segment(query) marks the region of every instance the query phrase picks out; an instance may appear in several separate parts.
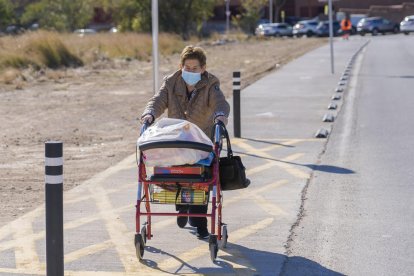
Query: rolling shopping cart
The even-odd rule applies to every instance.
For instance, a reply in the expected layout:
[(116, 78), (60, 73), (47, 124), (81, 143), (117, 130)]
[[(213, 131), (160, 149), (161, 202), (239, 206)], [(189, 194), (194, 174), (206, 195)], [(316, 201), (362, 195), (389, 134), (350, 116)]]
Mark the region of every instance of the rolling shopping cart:
[[(225, 128), (224, 124), (219, 122), (214, 125), (214, 138), (213, 145), (209, 145), (197, 142), (187, 141), (164, 141), (148, 142), (137, 146), (138, 176), (138, 188), (136, 208), (136, 232), (134, 241), (136, 249), (137, 259), (142, 260), (144, 254), (146, 242), (153, 237), (153, 231), (151, 221), (152, 216), (183, 216), (176, 212), (167, 213), (161, 212), (154, 212), (152, 208), (157, 204), (200, 205), (206, 205), (211, 204), (210, 212), (204, 213), (190, 213), (185, 215), (191, 217), (206, 217), (211, 219), (210, 227), (209, 248), (211, 260), (215, 262), (219, 247), (224, 248), (226, 247), (228, 235), (226, 226), (222, 221), (222, 206), (223, 200), (219, 174), (219, 163), (220, 153), (222, 146), (222, 135)], [(172, 149), (170, 148), (187, 149), (192, 149), (207, 152), (212, 156), (212, 161), (210, 166), (197, 165), (191, 166), (188, 165), (154, 168), (154, 174), (149, 174), (144, 161), (144, 151), (154, 149)], [(141, 129), (141, 136), (150, 125), (144, 124)]]

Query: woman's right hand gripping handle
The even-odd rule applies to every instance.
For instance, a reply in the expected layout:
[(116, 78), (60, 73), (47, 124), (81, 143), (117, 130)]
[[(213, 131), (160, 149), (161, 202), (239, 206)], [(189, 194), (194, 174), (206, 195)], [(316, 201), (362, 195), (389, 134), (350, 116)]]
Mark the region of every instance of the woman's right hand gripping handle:
[(141, 118), (141, 123), (142, 123), (140, 135), (142, 135), (145, 130), (154, 122), (154, 118), (153, 115), (149, 114), (145, 115)]

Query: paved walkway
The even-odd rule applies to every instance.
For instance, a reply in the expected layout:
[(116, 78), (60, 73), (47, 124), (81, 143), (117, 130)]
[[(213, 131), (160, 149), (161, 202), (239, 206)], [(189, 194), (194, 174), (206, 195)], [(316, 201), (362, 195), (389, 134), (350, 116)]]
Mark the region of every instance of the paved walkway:
[[(289, 255), (286, 248), (292, 225), (296, 222), (301, 204), (301, 194), (313, 170), (323, 170), (323, 166), (318, 166), (318, 157), (323, 150), (326, 140), (313, 138), (316, 130), (321, 127), (330, 128), (332, 124), (322, 122), (340, 77), (351, 57), (368, 39), (354, 37), (348, 41), (337, 40), (335, 44), (336, 52), (335, 68), (336, 74), (330, 74), (329, 46), (325, 46), (311, 52), (263, 78), (242, 91), (242, 139), (233, 139), (234, 150), (242, 156), (252, 183), (248, 190), (225, 192), (223, 218), (228, 225), (229, 235), (228, 248), (219, 251), (217, 263), (210, 262), (208, 242), (196, 239), (194, 228), (179, 229), (175, 224), (175, 217), (154, 217), (153, 222), (154, 239), (148, 240), (143, 263), (138, 262), (135, 256), (134, 240), (136, 187), (137, 187), (135, 153), (118, 164), (97, 175), (64, 195), (65, 275), (162, 275), (166, 274), (217, 275), (278, 275)], [(45, 236), (44, 205), (0, 228), (0, 275), (45, 275)], [(310, 260), (303, 260), (323, 272), (331, 271)], [(160, 206), (156, 209), (172, 211), (173, 206)], [(228, 127), (232, 133), (232, 122)]]

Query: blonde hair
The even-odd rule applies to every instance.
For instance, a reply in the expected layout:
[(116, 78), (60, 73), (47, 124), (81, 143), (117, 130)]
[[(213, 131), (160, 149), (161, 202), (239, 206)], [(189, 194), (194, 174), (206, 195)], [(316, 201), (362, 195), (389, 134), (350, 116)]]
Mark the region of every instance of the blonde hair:
[(205, 51), (201, 47), (197, 47), (190, 45), (184, 48), (181, 54), (181, 64), (183, 67), (185, 60), (190, 59), (196, 59), (200, 62), (200, 66), (202, 67), (206, 65), (206, 60), (207, 60)]

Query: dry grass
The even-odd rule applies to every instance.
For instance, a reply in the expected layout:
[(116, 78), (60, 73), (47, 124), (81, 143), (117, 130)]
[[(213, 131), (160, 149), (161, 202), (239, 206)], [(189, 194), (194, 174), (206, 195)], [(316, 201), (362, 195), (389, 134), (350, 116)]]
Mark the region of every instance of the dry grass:
[[(50, 68), (69, 67), (79, 66), (83, 64), (89, 64), (99, 60), (119, 58), (129, 58), (141, 60), (147, 60), (151, 58), (152, 39), (149, 34), (128, 33), (116, 34), (105, 33), (93, 35), (87, 35), (82, 37), (75, 34), (60, 34), (52, 32), (41, 31), (13, 37), (9, 36), (0, 38), (0, 69), (13, 68), (20, 69), (32, 66), (36, 68), (46, 67)], [(186, 42), (182, 41), (179, 36), (170, 34), (161, 34), (159, 38), (159, 47), (162, 55), (170, 55), (181, 51)]]
[[(92, 35), (81, 36), (68, 33), (64, 34), (54, 32), (41, 31), (24, 34), (20, 36), (10, 36), (0, 37), (0, 81), (7, 84), (14, 81), (10, 69), (14, 69), (21, 70), (27, 68), (37, 71), (43, 68), (49, 68), (53, 69), (71, 67), (77, 67), (86, 64), (91, 64), (97, 61), (102, 61), (120, 58), (125, 59), (150, 60), (152, 48), (152, 39), (149, 34), (127, 33), (119, 33), (115, 34), (107, 33), (103, 33)], [(179, 53), (187, 42), (183, 41), (179, 36), (171, 34), (160, 34), (159, 39), (159, 48), (161, 55), (167, 56), (175, 53)]]
[[(23, 70), (29, 67), (31, 72), (47, 68), (54, 69), (88, 65), (98, 62), (119, 59), (133, 59), (150, 61), (152, 50), (152, 38), (150, 34), (134, 33), (101, 33), (90, 35), (81, 36), (71, 33), (60, 33), (44, 31), (37, 31), (18, 36), (10, 36), (0, 37), (0, 82), (5, 83), (10, 83), (13, 78), (8, 71), (11, 69)], [(161, 56), (169, 56), (176, 53), (180, 53), (184, 46), (190, 44), (200, 44), (199, 38), (193, 37), (188, 41), (183, 41), (180, 36), (172, 34), (162, 33), (159, 37), (159, 48)], [(201, 42), (208, 44), (223, 40), (240, 41), (248, 40), (252, 38), (240, 32), (232, 32), (228, 35), (214, 34), (207, 40)]]
[(74, 67), (83, 65), (82, 60), (72, 53), (61, 40), (58, 34), (47, 32), (37, 32), (19, 36), (11, 37), (9, 36), (0, 38), (0, 69), (14, 68), (19, 69), (30, 67), (37, 69), (43, 67), (54, 68), (52, 69), (63, 67)]

